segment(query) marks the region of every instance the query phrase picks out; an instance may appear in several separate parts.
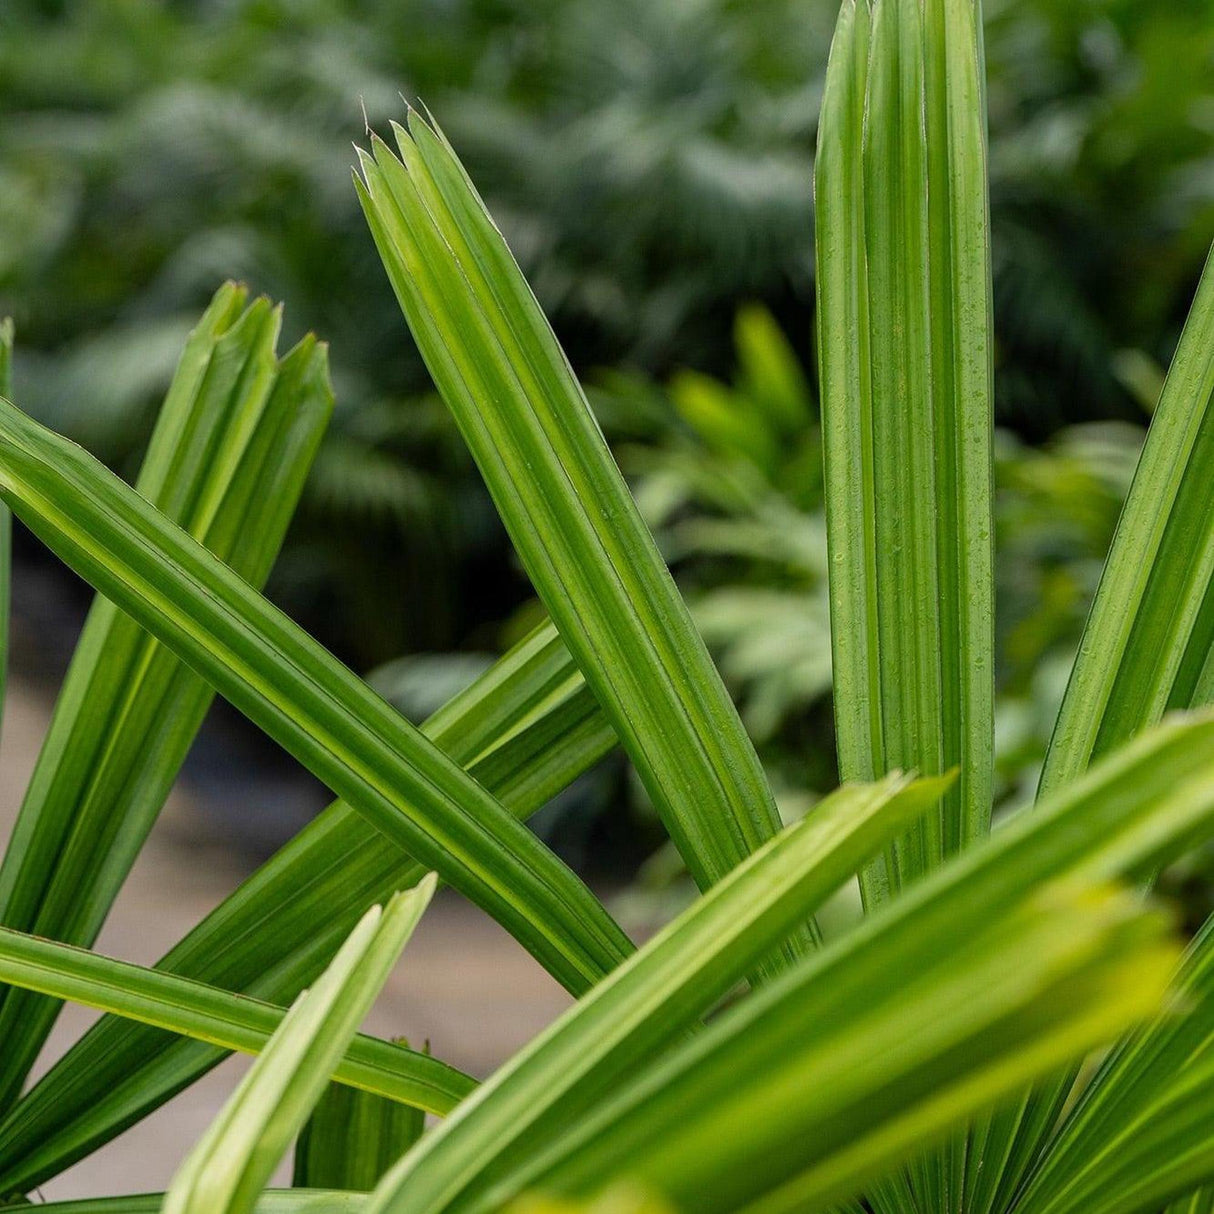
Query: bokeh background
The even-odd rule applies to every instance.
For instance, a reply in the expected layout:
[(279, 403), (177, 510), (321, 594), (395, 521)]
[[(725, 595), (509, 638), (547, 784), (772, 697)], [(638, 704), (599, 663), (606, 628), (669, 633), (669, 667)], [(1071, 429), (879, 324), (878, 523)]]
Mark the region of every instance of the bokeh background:
[[(284, 344), (310, 328), (330, 342), (337, 412), (268, 593), (414, 718), (428, 714), (534, 622), (537, 610), (477, 476), (426, 376), (377, 260), (350, 183), (351, 145), (403, 115), (405, 97), (430, 107), (465, 161), (557, 329), (738, 701), (790, 816), (835, 784), (813, 336), (812, 170), (817, 111), (836, 0), (6, 0), (0, 7), (0, 312), (17, 320), (16, 400), (130, 475), (186, 334), (220, 280), (235, 277), (286, 303)], [(997, 349), (999, 800), (1009, 810), (1030, 796), (1071, 657), (1147, 424), (1214, 230), (1214, 14), (1209, 0), (986, 0)], [(220, 705), (186, 767), (183, 798), (156, 841), (162, 866), (236, 874), (287, 837), (326, 795)], [(536, 828), (638, 920), (660, 917), (686, 893), (639, 787), (611, 760), (542, 813)], [(90, 596), (28, 538), (19, 534), (15, 606), (16, 721), (5, 748), (12, 775), (26, 761)], [(1195, 916), (1210, 908), (1203, 859), (1173, 877)], [(115, 946), (149, 961), (157, 952), (135, 926)], [(467, 1064), (485, 1069), (514, 1039), (509, 1033)], [(441, 1039), (458, 998), (425, 1027)], [(21, 788), (5, 779), (6, 819)]]

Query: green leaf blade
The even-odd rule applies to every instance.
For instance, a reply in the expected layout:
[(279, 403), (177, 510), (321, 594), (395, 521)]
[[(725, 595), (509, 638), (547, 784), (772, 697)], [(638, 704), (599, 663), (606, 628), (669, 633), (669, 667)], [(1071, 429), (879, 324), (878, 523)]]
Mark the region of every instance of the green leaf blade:
[[(338, 801), (244, 883), (159, 963), (161, 969), (271, 1002), (288, 1004), (322, 969), (366, 907), (418, 882), (425, 870), (346, 805)], [(523, 818), (540, 807), (547, 792), (565, 787), (614, 745), (614, 736), (597, 711), (555, 630), (545, 624), (424, 725), (423, 731)], [(102, 1144), (218, 1063), (223, 1051), (110, 1016), (94, 1026), (0, 1123), (0, 1191), (27, 1191)]]
[(30, 527), (64, 559), (294, 755), (379, 830), (495, 917), (573, 992), (586, 989), (631, 951), (631, 943), (585, 886), (483, 788), (312, 639), (205, 550), (84, 453), (0, 403), (0, 488)]
[(993, 768), (993, 572), (991, 502), (991, 290), (981, 45), (972, 4), (950, 0), (886, 0), (878, 5), (844, 3), (833, 42), (819, 129), (816, 177), (818, 321), (837, 731), (841, 773), (845, 779), (870, 778), (897, 766), (933, 773), (957, 767), (961, 777), (938, 811), (863, 876), (870, 906), (988, 831)]
[(295, 1148), (293, 1186), (305, 1189), (371, 1191), (389, 1168), (421, 1137), (425, 1120), (424, 1112), (370, 1093), (335, 1084), (330, 1084), (301, 1132)]
[(1096, 756), (1158, 719), (1167, 708), (1191, 704), (1207, 654), (1200, 643), (1190, 651), (1191, 639), (1211, 637), (1210, 590), (1214, 569), (1214, 519), (1208, 507), (1208, 489), (1214, 474), (1214, 254), (1208, 262), (1164, 388), (1096, 596), (1047, 756), (1041, 784), (1044, 793), (1074, 778)]
[[(226, 1049), (257, 1055), (284, 1020), (284, 1010), (243, 995), (235, 995), (180, 976), (148, 969), (0, 927), (0, 982), (91, 1007)], [(426, 1056), (362, 1036), (355, 1039), (347, 1057), (335, 1066), (334, 1073), (343, 1083), (444, 1116), (475, 1087), (468, 1077)]]
[(403, 163), (376, 140), (373, 158), (363, 155), (359, 195), (394, 289), (436, 382), (457, 419), (535, 587), (629, 753), (674, 840), (702, 889), (720, 878), (779, 828), (774, 800), (734, 710), (613, 461), (586, 401), (516, 264), (450, 148), (427, 124), (412, 114), (408, 131), (397, 131)]
[[(0, 923), (83, 946), (91, 945), (158, 814), (213, 697), (210, 687), (110, 603), (98, 599), (89, 614), (0, 870)], [(138, 483), (139, 493), (174, 517), (253, 585), (263, 585), (281, 543), (332, 408), (325, 350), (309, 337), (280, 362), (274, 352), (279, 315), (264, 298), (246, 307), (246, 291), (230, 284), (221, 288), (187, 344), (152, 438)], [(0, 1002), (0, 1032), (7, 1044), (0, 1070), (0, 1105), (12, 1102), (59, 1012), (55, 1002), (10, 992)]]
[(292, 1006), (254, 1064), (177, 1173), (164, 1199), (163, 1214), (251, 1214), (273, 1171), (325, 1089), (326, 1082), (391, 971), (433, 894), (437, 879), (431, 874), (418, 887), (368, 911), (313, 987)]
[[(651, 1185), (681, 1206), (702, 1211), (824, 1210), (929, 1149), (965, 1120), (1159, 1010), (1178, 955), (1167, 921), (1132, 894), (1109, 894), (1109, 880), (1137, 877), (1209, 831), (1214, 817), (1214, 719), (1209, 713), (1166, 724), (1103, 762), (1081, 781), (918, 883), (841, 940), (739, 1003), (695, 1037), (608, 1094), (582, 1120), (517, 1161), (507, 1183), (455, 1207), (465, 1213), (493, 1210), (515, 1190), (531, 1188), (580, 1195), (627, 1176)], [(382, 1200), (376, 1210), (408, 1209)]]
[(386, 1176), (371, 1209), (423, 1214), (469, 1208), (483, 1199), (489, 1186), (528, 1152), (579, 1120), (591, 1105), (686, 1031), (794, 926), (803, 921), (869, 857), (939, 798), (942, 781), (913, 783), (892, 776), (876, 786), (848, 787), (826, 799), (807, 819), (778, 836), (716, 886), (495, 1075), (441, 1132), (430, 1136)]

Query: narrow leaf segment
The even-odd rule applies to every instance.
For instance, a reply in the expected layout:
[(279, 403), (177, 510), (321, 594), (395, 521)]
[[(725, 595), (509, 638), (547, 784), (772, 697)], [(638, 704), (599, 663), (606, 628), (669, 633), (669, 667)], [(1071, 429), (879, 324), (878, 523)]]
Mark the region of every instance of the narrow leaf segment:
[(816, 208), (818, 263), (818, 342), (823, 416), (838, 748), (842, 778), (866, 780), (898, 766), (931, 773), (958, 767), (960, 779), (940, 808), (864, 876), (865, 899), (872, 904), (988, 831), (993, 757), (993, 602), (991, 498), (991, 291), (981, 44), (973, 0), (845, 0), (832, 47), (818, 141)]
[(383, 908), (370, 908), (315, 985), (292, 1006), (259, 1057), (177, 1173), (164, 1199), (163, 1214), (251, 1214), (273, 1171), (323, 1093), (329, 1077), (386, 980), (433, 894), (437, 880), (432, 873), (413, 890), (397, 895)]
[[(456, 1214), (488, 1214), (524, 1190), (584, 1196), (625, 1178), (636, 1179), (696, 1213), (828, 1211), (991, 1104), (1159, 1011), (1179, 954), (1166, 919), (1134, 893), (1109, 891), (1110, 880), (1139, 878), (1207, 832), (1214, 817), (1214, 715), (1167, 723), (1099, 764), (1088, 776), (962, 855), (871, 916), (861, 926), (715, 1018), (707, 1028), (617, 1081), (582, 1116), (512, 1153), (504, 1175), (475, 1185), (440, 1208)], [(397, 1182), (410, 1165), (408, 1157), (371, 1198), (375, 1214), (429, 1210), (429, 1196)], [(458, 1135), (459, 1114), (446, 1132)]]
[[(425, 870), (348, 806), (339, 801), (321, 814), (166, 955), (158, 968), (275, 1003), (288, 1004), (321, 972), (366, 907), (418, 882)], [(545, 624), (423, 725), (423, 732), (502, 800), (512, 813), (524, 818), (593, 764), (615, 743), (613, 735), (551, 626)], [(224, 1055), (220, 1049), (111, 1016), (95, 1025), (16, 1105), (0, 1125), (0, 1192), (26, 1192), (105, 1142), (218, 1063)]]
[(375, 240), (413, 335), (445, 400), (456, 418), (533, 584), (642, 778), (674, 841), (701, 889), (719, 880), (779, 830), (778, 814), (758, 758), (603, 438), (579, 385), (509, 250), (451, 149), (430, 124), (411, 113), (408, 128), (395, 128), (399, 158), (377, 138), (355, 181)]
[(365, 684), (239, 577), (87, 454), (0, 401), (0, 492), (32, 530), (66, 562), (188, 664), (389, 838), (489, 912), (575, 994), (587, 989), (632, 951), (631, 943), (583, 883), (480, 785)]
[(329, 1085), (300, 1134), (294, 1152), (293, 1185), (298, 1188), (370, 1192), (386, 1172), (421, 1136), (425, 1123), (424, 1111), (370, 1093), (335, 1083)]
[(1173, 361), (1108, 558), (1050, 746), (1042, 778), (1045, 793), (1078, 776), (1093, 759), (1159, 719), (1166, 710), (1208, 702), (1214, 690), (1214, 512), (1210, 508), (1210, 488), (1214, 483), (1214, 256), (1212, 252)]
[[(97, 598), (88, 616), (0, 869), (0, 923), (81, 946), (92, 945), (180, 769), (214, 694), (208, 684), (104, 598)], [(280, 546), (332, 408), (325, 348), (308, 336), (281, 361), (274, 356), (280, 316), (265, 298), (248, 304), (245, 290), (229, 284), (221, 288), (188, 342), (162, 410), (137, 484), (138, 493), (181, 525), (254, 587), (264, 584)], [(12, 990), (0, 998), (0, 1037), (6, 1042), (0, 1065), (0, 1107), (12, 1103), (49, 1032), (59, 1004)]]
[(717, 885), (492, 1077), (440, 1132), (429, 1135), (386, 1176), (372, 1208), (404, 1214), (432, 1214), (466, 1208), (528, 1154), (571, 1125), (693, 1027), (791, 928), (808, 917), (867, 860), (940, 797), (942, 780), (911, 782), (893, 775), (876, 785), (844, 788), (825, 800), (808, 818), (778, 836)]
[[(258, 1054), (283, 1021), (284, 1009), (194, 981), (5, 929), (0, 929), (0, 982), (82, 1004), (231, 1050)], [(443, 1116), (474, 1089), (473, 1080), (434, 1059), (372, 1038), (357, 1037), (334, 1072), (340, 1082)]]

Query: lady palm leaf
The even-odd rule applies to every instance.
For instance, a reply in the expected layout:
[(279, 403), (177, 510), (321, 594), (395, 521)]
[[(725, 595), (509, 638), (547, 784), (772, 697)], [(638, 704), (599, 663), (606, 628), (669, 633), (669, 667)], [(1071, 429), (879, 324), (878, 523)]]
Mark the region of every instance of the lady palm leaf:
[(1088, 621), (1045, 764), (1041, 785), (1045, 792), (1075, 777), (1092, 759), (1159, 718), (1167, 709), (1201, 703), (1208, 697), (1214, 630), (1214, 516), (1209, 507), (1210, 484), (1214, 483), (1214, 258), (1211, 254), (1161, 396)]
[[(870, 30), (869, 4), (844, 0), (831, 50), (819, 127), (815, 199), (818, 301), (818, 343), (824, 451), (825, 501), (830, 547), (844, 555), (833, 563), (830, 579), (837, 749), (843, 778), (872, 778), (884, 763), (878, 657), (880, 645), (875, 591), (877, 574), (875, 481), (871, 407), (871, 369), (866, 245), (864, 235), (864, 178), (861, 157)], [(888, 888), (888, 873), (871, 869), (864, 884), (870, 903)]]
[[(161, 961), (158, 968), (272, 1002), (289, 1003), (322, 969), (366, 908), (419, 881), (425, 870), (342, 802), (333, 804), (215, 910)], [(421, 727), (422, 731), (523, 818), (601, 758), (614, 740), (555, 632), (545, 624)], [(224, 1051), (109, 1016), (91, 1029), (17, 1104), (0, 1125), (0, 1191), (28, 1191), (105, 1142), (221, 1061)]]
[[(1214, 266), (1208, 263), (1159, 403), (1085, 631), (1043, 770), (1042, 795), (1076, 777), (1099, 754), (1157, 721), (1166, 709), (1208, 703), (1207, 671), (1214, 651), (1214, 525), (1206, 501), (1214, 467)], [(986, 1144), (985, 1175), (975, 1180), (976, 1214), (1008, 1206), (1030, 1170), (1056, 1174), (1082, 1165), (1064, 1137), (1053, 1145), (1048, 1141), (1071, 1088), (1069, 1077), (1028, 1098), (1022, 1106), (994, 1120)], [(1135, 1116), (1143, 1114), (1145, 1095), (1120, 1069), (1099, 1079), (1124, 1098)], [(1214, 1012), (1200, 1003), (1185, 1016), (1186, 1032), (1203, 1041), (1214, 1041)], [(1189, 967), (1200, 974), (1209, 964), (1214, 943), (1205, 932), (1194, 947)], [(1174, 1056), (1161, 1063), (1157, 1076), (1172, 1075), (1185, 1060)], [(1053, 1157), (1055, 1150), (1066, 1153), (1065, 1162)], [(1166, 1024), (1153, 1031), (1167, 1037)]]
[(630, 942), (587, 888), (489, 793), (318, 644), (196, 542), (86, 454), (0, 401), (0, 494), (16, 505), (18, 516), (80, 574), (186, 662), (381, 831), (496, 917), (569, 989), (580, 993), (631, 952)]
[[(1089, 892), (1073, 903), (1059, 892), (992, 927), (964, 918), (938, 937), (953, 948), (944, 970), (922, 971), (895, 987), (885, 979), (900, 963), (895, 953), (874, 954), (872, 971), (853, 957), (851, 968), (868, 973), (871, 984), (860, 999), (813, 998), (805, 985), (787, 989), (779, 982), (670, 1056), (556, 1142), (518, 1181), (545, 1190), (586, 1194), (617, 1175), (636, 1176), (669, 1196), (680, 1210), (758, 1214), (827, 1212), (971, 1114), (1025, 1081), (1121, 1032), (1163, 995), (1171, 962), (1161, 920), (1151, 921), (1134, 899), (1099, 900)], [(487, 1212), (498, 1208), (494, 1197), (457, 1208)], [(900, 1044), (874, 1052), (875, 1040)]]
[[(821, 954), (804, 960), (648, 1066), (626, 1075), (580, 1116), (510, 1153), (505, 1174), (442, 1196), (408, 1185), (409, 1156), (374, 1193), (368, 1211), (493, 1211), (524, 1188), (584, 1195), (626, 1176), (641, 1180), (689, 1211), (826, 1210), (870, 1184), (974, 1113), (1140, 1019), (1162, 996), (1177, 953), (1161, 937), (1161, 923), (1136, 897), (1109, 894), (1107, 881), (1143, 874), (1209, 830), (1214, 817), (1214, 714), (1167, 724), (1106, 760), (1087, 777), (920, 883)], [(459, 1135), (460, 1113), (443, 1134)]]
[(479, 467), (533, 584), (642, 778), (674, 842), (702, 889), (719, 880), (774, 833), (779, 824), (774, 802), (753, 748), (610, 454), (579, 385), (513, 258), (448, 144), (414, 113), (407, 129), (395, 129), (400, 160), (378, 139), (361, 159), (362, 179), (355, 180), (372, 233), (419, 348)]
[(328, 1078), (388, 977), (434, 892), (436, 880), (432, 874), (410, 891), (368, 911), (316, 983), (289, 1010), (262, 1053), (179, 1170), (165, 1196), (162, 1214), (251, 1214), (272, 1173), (324, 1091)]
[[(819, 358), (822, 400), (837, 742), (843, 778), (869, 778), (893, 765), (934, 772), (956, 765), (961, 779), (934, 814), (861, 878), (870, 907), (989, 829), (993, 762), (993, 568), (991, 502), (991, 290), (982, 51), (974, 0), (881, 0), (876, 5), (848, 0), (842, 5), (831, 53), (819, 129), (816, 181)], [(958, 1207), (966, 1152), (959, 1146), (915, 1170), (909, 1182), (894, 1181), (872, 1197), (879, 1210)]]
[[(93, 942), (164, 802), (214, 695), (208, 685), (107, 601), (98, 599), (89, 614), (0, 869), (0, 923), (85, 947)], [(331, 410), (325, 349), (309, 337), (279, 362), (274, 352), (280, 316), (264, 298), (246, 307), (247, 292), (230, 284), (221, 288), (188, 343), (159, 419), (137, 486), (142, 495), (187, 529), (255, 587), (263, 584), (276, 556)], [(60, 1005), (10, 990), (0, 998), (0, 1034), (7, 1044), (0, 1065), (0, 1108), (12, 1103), (46, 1038)]]
[[(186, 978), (138, 966), (6, 929), (0, 929), (0, 981), (16, 987), (72, 1001), (229, 1050), (259, 1054), (286, 1015), (282, 1008), (210, 987)], [(339, 1081), (438, 1115), (448, 1114), (476, 1086), (470, 1078), (428, 1056), (360, 1036), (334, 1072)]]
[[(940, 780), (844, 788), (782, 835), (763, 774), (545, 320), (448, 144), (416, 115), (397, 133), (399, 158), (376, 139), (357, 189), (417, 344), (464, 433), (553, 622), (417, 733), (193, 540), (220, 543), (224, 496), (252, 432), (240, 422), (214, 447), (188, 428), (173, 431), (157, 511), (69, 446), (0, 403), (0, 492), (50, 544), (129, 615), (125, 643), (187, 680), (186, 661), (345, 795), (150, 972), (10, 931), (0, 933), (0, 978), (147, 1019), (159, 1029), (106, 1019), (0, 1122), (0, 1193), (50, 1175), (200, 1074), (228, 1048), (260, 1048), (282, 1014), (222, 988), (286, 1003), (321, 970), (367, 904), (421, 880), (425, 863), (494, 912), (582, 1001), (482, 1088), (416, 1054), (350, 1036), (429, 890), (409, 896), (381, 951), (366, 924), (280, 1031), (165, 1201), (181, 1210), (608, 1211), (621, 1178), (697, 1214), (826, 1210), (883, 1214), (1144, 1214), (1212, 1179), (1214, 928), (1195, 941), (1180, 971), (1180, 1015), (1163, 1001), (1177, 958), (1165, 917), (1109, 882), (1145, 879), (1214, 823), (1214, 716), (1193, 713), (1128, 742), (1164, 713), (1214, 694), (1214, 532), (1206, 515), (1214, 271), (1208, 271), (1150, 437), (1052, 743), (1039, 807), (987, 840), (991, 770), (990, 290), (980, 12), (976, 0), (844, 0), (827, 80), (818, 162), (819, 317), (840, 765), (846, 778), (872, 780), (896, 765), (960, 772), (952, 792)], [(705, 896), (638, 954), (587, 891), (516, 822), (611, 746), (621, 738)], [(258, 1195), (272, 1165), (334, 1071), (346, 1082), (455, 1114), (389, 1169), (369, 1199), (329, 1192)], [(869, 919), (824, 950), (805, 956), (803, 924), (825, 894), (884, 845), (862, 878)], [(323, 1108), (300, 1151), (299, 1180), (367, 1184), (385, 1163), (378, 1144), (320, 1143)], [(78, 909), (6, 864), (0, 888), (33, 928), (45, 904), (64, 907), (59, 934), (83, 934), (111, 888), (103, 879)], [(1136, 1024), (1074, 1096), (1058, 1081), (994, 1117), (971, 1121)], [(64, 797), (25, 838), (54, 853), (75, 828)], [(784, 973), (721, 1010), (725, 995), (784, 943)], [(152, 719), (157, 684), (141, 667), (122, 720)], [(0, 1079), (19, 1083), (24, 1018), (0, 1010), (21, 1048)], [(85, 805), (105, 801), (105, 762), (87, 767)], [(103, 836), (108, 809), (81, 813), (79, 838)], [(83, 870), (66, 847), (55, 880)], [(165, 1029), (196, 1033), (212, 1045), (166, 1037)]]
[(829, 797), (806, 820), (769, 842), (593, 990), (560, 1021), (506, 1064), (443, 1132), (431, 1135), (384, 1178), (377, 1200), (381, 1208), (418, 1214), (464, 1208), (499, 1177), (602, 1099), (683, 1034), (780, 941), (865, 862), (940, 795), (941, 780), (913, 783), (891, 776), (878, 785), (846, 788)]
[(329, 1085), (298, 1138), (294, 1155), (293, 1185), (297, 1188), (365, 1192), (372, 1190), (390, 1166), (420, 1138), (425, 1126), (425, 1112), (368, 1092), (334, 1083)]
[(872, 903), (985, 832), (989, 818), (993, 746), (990, 283), (980, 45), (972, 0), (882, 0), (874, 6), (847, 0), (841, 11), (827, 76), (817, 159), (818, 329), (825, 455), (837, 730), (842, 777), (866, 780), (893, 766), (932, 772), (959, 766), (959, 789), (864, 880), (867, 899)]

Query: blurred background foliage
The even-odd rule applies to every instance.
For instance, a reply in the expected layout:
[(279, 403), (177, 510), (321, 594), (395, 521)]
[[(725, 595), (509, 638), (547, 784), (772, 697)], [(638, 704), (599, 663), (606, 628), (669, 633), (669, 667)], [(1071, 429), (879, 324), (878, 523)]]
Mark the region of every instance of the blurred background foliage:
[[(813, 366), (812, 160), (819, 94), (836, 4), (826, 0), (9, 0), (0, 9), (0, 311), (17, 319), (19, 403), (126, 472), (134, 467), (185, 334), (219, 281), (232, 276), (287, 302), (286, 339), (312, 328), (330, 342), (338, 411), (270, 593), (413, 715), (424, 715), (533, 618), (527, 589), (454, 428), (432, 395), (362, 221), (348, 175), (353, 142), (403, 114), (402, 95), (430, 105), (467, 163), (579, 370), (793, 814), (833, 784), (824, 542)], [(1214, 25), (1208, 0), (986, 0), (997, 341), (1000, 796), (1011, 804), (1030, 794), (1051, 718), (1157, 391), (1214, 229)], [(618, 770), (579, 790), (548, 817), (576, 859), (596, 852), (602, 807), (640, 800)]]

